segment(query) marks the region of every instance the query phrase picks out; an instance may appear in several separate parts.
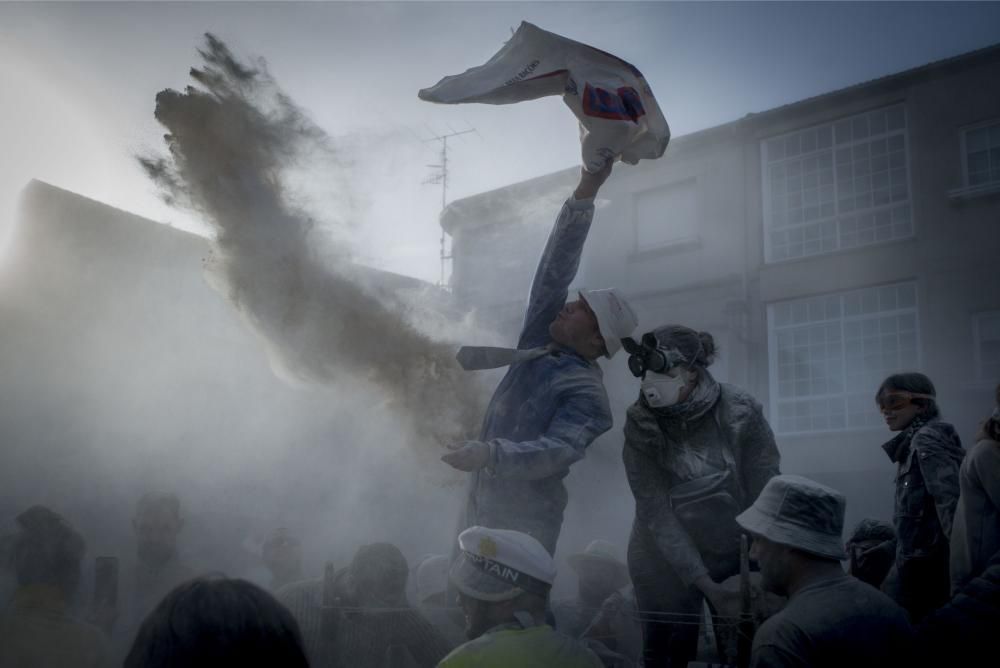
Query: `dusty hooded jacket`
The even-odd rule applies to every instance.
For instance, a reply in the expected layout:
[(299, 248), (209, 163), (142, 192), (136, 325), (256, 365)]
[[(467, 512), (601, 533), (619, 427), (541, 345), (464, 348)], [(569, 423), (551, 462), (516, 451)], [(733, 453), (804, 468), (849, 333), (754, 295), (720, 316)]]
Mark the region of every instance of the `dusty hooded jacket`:
[(894, 521), (897, 537), (897, 568), (903, 567), (911, 559), (946, 555), (960, 490), (959, 471), (964, 454), (960, 439), (953, 426), (936, 418), (926, 421), (916, 421), (882, 447), (897, 467)]
[[(537, 538), (553, 554), (568, 497), (563, 481), (571, 464), (583, 458), (587, 447), (612, 425), (612, 417), (600, 367), (569, 349), (556, 346), (551, 354), (513, 365), (499, 384), (488, 406), (480, 438), (490, 446), (490, 461), (484, 469), (471, 474), (462, 528), (477, 525), (522, 531)], [(577, 272), (582, 251), (593, 217), (593, 200), (570, 200), (564, 204), (542, 255), (533, 282), (517, 348), (530, 349), (552, 344), (548, 327), (566, 303), (569, 286)]]
[(651, 539), (658, 551), (685, 583), (690, 584), (709, 571), (691, 536), (674, 513), (670, 496), (673, 487), (710, 473), (712, 467), (725, 466), (721, 450), (726, 447), (731, 454), (740, 489), (737, 501), (742, 510), (752, 504), (769, 479), (779, 473), (780, 457), (772, 431), (763, 414), (761, 406), (750, 394), (735, 386), (716, 382), (707, 371), (702, 371), (702, 379), (689, 401), (699, 404), (675, 417), (659, 415), (640, 399), (628, 409), (623, 457), (627, 475), (636, 503), (635, 526), (639, 535)]

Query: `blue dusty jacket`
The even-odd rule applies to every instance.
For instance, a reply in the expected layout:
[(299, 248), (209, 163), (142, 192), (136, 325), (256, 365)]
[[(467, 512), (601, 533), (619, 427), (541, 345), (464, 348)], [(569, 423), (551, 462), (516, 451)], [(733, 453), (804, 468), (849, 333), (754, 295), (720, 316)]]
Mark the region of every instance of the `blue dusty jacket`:
[[(554, 345), (552, 353), (512, 366), (498, 386), (488, 406), (479, 440), (490, 445), (490, 461), (485, 468), (471, 474), (463, 528), (474, 525), (519, 530), (534, 536), (553, 554), (560, 530), (568, 495), (562, 481), (572, 464), (584, 457), (585, 449), (612, 425), (612, 417), (600, 367), (569, 349)], [(580, 257), (593, 217), (593, 200), (569, 200), (563, 205), (536, 270), (518, 348), (529, 349), (552, 344), (548, 328), (568, 299), (568, 288), (578, 269)]]
[(959, 471), (964, 455), (960, 439), (952, 425), (935, 418), (925, 422), (916, 422), (881, 447), (897, 465), (894, 523), (897, 534), (897, 568), (903, 568), (907, 562), (915, 558), (925, 558), (937, 555), (947, 559), (949, 540), (960, 490)]

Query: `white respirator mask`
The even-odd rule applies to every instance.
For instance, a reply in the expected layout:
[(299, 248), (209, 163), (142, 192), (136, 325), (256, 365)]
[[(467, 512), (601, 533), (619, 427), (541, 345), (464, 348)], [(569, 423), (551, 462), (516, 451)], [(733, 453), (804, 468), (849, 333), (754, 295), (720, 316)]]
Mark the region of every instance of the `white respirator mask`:
[(672, 406), (678, 403), (681, 391), (693, 378), (694, 372), (676, 368), (669, 373), (646, 372), (641, 383), (641, 391), (648, 405), (653, 408), (664, 408)]

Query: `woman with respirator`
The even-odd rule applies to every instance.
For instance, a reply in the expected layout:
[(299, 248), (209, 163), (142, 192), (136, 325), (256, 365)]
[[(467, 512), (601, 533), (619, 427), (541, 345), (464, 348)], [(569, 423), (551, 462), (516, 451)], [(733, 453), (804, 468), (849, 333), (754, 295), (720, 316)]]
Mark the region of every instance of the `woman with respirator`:
[(645, 666), (683, 666), (696, 658), (699, 619), (705, 597), (716, 614), (730, 616), (739, 612), (739, 593), (722, 589), (720, 582), (739, 572), (740, 531), (734, 517), (751, 505), (768, 480), (779, 473), (779, 455), (772, 432), (756, 399), (740, 388), (716, 381), (708, 370), (717, 351), (711, 334), (672, 324), (644, 334), (640, 342), (624, 339), (630, 372), (642, 381), (639, 399), (627, 410), (623, 459), (636, 504), (636, 515), (629, 544), (628, 561), (639, 608), (644, 611), (644, 646)]

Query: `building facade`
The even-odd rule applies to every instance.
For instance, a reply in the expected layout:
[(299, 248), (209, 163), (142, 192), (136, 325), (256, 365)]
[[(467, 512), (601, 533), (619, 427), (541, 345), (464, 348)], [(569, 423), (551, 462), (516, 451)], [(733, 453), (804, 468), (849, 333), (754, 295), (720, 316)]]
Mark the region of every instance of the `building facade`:
[[(873, 401), (878, 384), (891, 372), (921, 370), (935, 381), (944, 418), (954, 423), (967, 443), (993, 404), (993, 389), (1000, 380), (1000, 139), (1000, 49), (998, 45), (759, 113), (673, 140), (663, 159), (618, 168), (605, 188), (577, 282), (586, 287), (617, 286), (639, 311), (641, 332), (666, 323), (680, 323), (713, 333), (722, 354), (713, 369), (718, 378), (749, 388), (763, 403), (779, 442), (785, 471), (806, 474), (838, 487), (849, 496), (848, 521), (890, 514), (893, 469), (878, 445), (890, 438)], [(513, 338), (530, 278), (559, 201), (570, 192), (577, 170), (573, 169), (452, 203), (441, 222), (453, 238), (453, 292), (467, 308), (490, 313), (499, 328)], [(624, 407), (635, 399), (637, 386), (619, 359), (604, 366), (619, 421), (607, 440), (619, 444)]]

